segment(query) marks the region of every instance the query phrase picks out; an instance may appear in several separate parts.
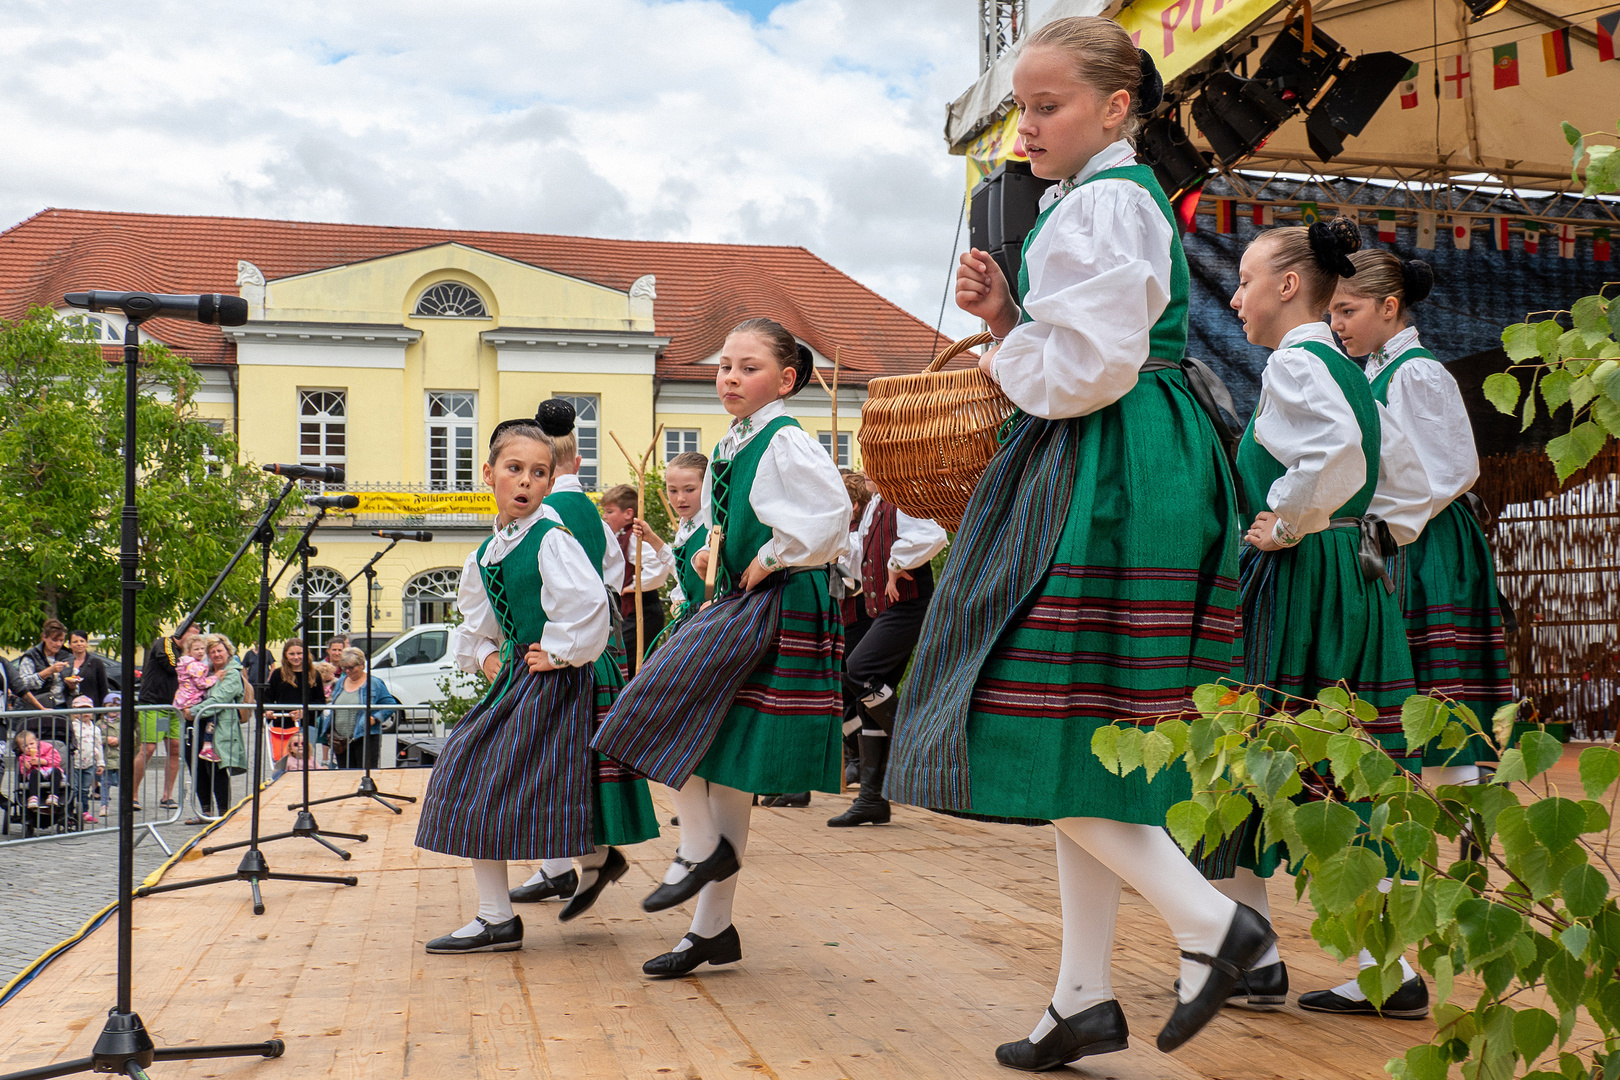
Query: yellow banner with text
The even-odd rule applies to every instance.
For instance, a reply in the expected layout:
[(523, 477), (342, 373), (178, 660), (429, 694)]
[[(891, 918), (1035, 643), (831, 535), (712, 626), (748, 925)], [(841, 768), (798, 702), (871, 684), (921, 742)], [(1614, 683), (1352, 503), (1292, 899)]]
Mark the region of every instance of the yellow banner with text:
[(398, 514), (402, 515), (465, 514), (491, 515), (496, 513), (497, 509), (493, 495), (487, 492), (442, 492), (420, 493), (385, 492), (353, 492), (361, 503), (351, 512), (359, 514)]

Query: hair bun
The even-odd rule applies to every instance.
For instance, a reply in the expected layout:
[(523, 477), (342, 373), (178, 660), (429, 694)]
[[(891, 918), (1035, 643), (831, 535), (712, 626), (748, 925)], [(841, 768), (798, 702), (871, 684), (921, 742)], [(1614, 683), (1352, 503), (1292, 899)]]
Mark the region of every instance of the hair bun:
[(1139, 116), (1148, 116), (1158, 108), (1164, 99), (1164, 86), (1162, 78), (1151, 55), (1138, 47), (1139, 63), (1141, 75), (1137, 97), (1137, 111)]
[(1433, 269), (1426, 261), (1418, 259), (1400, 261), (1404, 303), (1408, 305), (1418, 303), (1427, 297), (1431, 292), (1435, 281)]
[(1360, 230), (1347, 218), (1339, 216), (1329, 221), (1319, 220), (1308, 227), (1308, 238), (1311, 250), (1318, 264), (1329, 273), (1341, 277), (1353, 277), (1357, 271), (1349, 256), (1361, 248)]
[(551, 437), (561, 437), (572, 433), (575, 427), (576, 411), (572, 404), (563, 399), (554, 397), (543, 401), (538, 408), (535, 419), (544, 433)]
[(796, 394), (810, 382), (813, 376), (814, 362), (814, 356), (810, 349), (802, 343), (796, 343), (797, 359), (795, 384), (790, 394)]

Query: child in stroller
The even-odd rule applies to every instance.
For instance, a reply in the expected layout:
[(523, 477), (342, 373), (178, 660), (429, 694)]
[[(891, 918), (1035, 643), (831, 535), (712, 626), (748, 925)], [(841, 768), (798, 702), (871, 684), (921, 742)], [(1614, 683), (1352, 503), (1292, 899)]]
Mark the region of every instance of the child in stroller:
[(41, 739), (34, 731), (23, 729), (13, 736), (13, 748), (17, 761), (17, 791), (26, 796), (22, 812), (25, 836), (31, 836), (37, 829), (74, 828), (80, 823), (75, 819), (61, 753), (54, 742)]

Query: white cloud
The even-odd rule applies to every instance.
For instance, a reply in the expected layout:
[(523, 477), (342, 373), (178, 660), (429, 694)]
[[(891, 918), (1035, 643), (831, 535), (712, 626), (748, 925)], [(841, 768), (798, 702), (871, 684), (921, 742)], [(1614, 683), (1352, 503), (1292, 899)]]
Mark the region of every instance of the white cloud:
[[(16, 222), (46, 205), (570, 233), (635, 238), (801, 244), (931, 323), (937, 314), (961, 198), (962, 162), (946, 154), (941, 136), (945, 104), (975, 77), (975, 4), (964, 0), (792, 0), (759, 21), (714, 0), (559, 2), (379, 2), (253, 4), (159, 0), (141, 6), (79, 0), (72, 4), (9, 4), (0, 51), (0, 126), (9, 134), (0, 169), (0, 223)], [(950, 309), (946, 333), (971, 332), (972, 321)]]

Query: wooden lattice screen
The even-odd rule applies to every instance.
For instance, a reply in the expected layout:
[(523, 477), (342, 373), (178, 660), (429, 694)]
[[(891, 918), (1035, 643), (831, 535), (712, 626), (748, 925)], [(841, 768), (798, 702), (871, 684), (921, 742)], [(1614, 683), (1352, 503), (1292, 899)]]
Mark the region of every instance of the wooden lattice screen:
[(1508, 651), (1517, 690), (1534, 701), (1544, 720), (1569, 722), (1571, 738), (1613, 738), (1620, 715), (1620, 513), (1620, 447), (1612, 442), (1583, 470), (1560, 487), (1546, 454), (1541, 449), (1484, 458), (1476, 490), (1496, 517), (1487, 533), (1495, 553), (1500, 591), (1511, 604), (1519, 622), (1519, 632), (1508, 635)]

